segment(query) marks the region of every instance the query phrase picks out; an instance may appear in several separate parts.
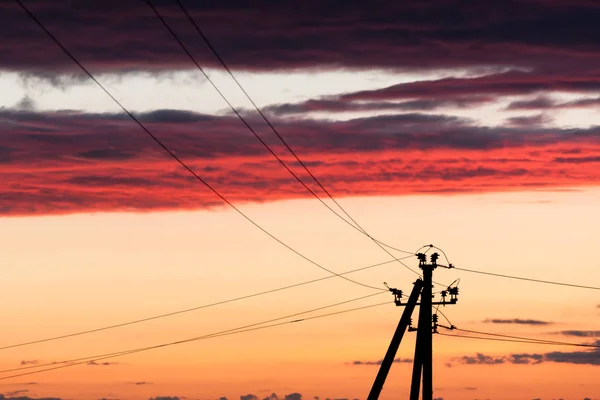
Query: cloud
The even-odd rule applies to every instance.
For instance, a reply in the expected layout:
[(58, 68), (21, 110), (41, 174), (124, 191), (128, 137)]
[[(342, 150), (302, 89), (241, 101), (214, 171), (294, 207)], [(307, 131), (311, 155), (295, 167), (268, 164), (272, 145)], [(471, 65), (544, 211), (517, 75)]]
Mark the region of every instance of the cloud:
[(494, 100), (494, 97), (487, 97), (477, 96), (461, 98), (460, 97), (448, 99), (421, 99), (398, 102), (375, 101), (363, 102), (358, 102), (331, 96), (329, 98), (321, 99), (313, 99), (298, 103), (287, 103), (268, 106), (263, 108), (263, 111), (276, 115), (296, 114), (300, 114), (312, 112), (326, 112), (330, 113), (341, 112), (372, 111), (395, 111), (399, 112), (422, 111), (432, 111), (447, 108), (457, 108), (462, 109), (484, 104)]
[(20, 363), (20, 365), (36, 365), (40, 362), (37, 360), (22, 360)]
[(159, 396), (151, 398), (148, 400), (182, 400), (183, 398), (175, 396), (171, 397), (172, 396)]
[[(348, 364), (355, 365), (381, 365), (383, 361), (384, 360), (374, 361), (361, 361), (357, 360), (350, 363)], [(397, 363), (412, 363), (413, 361), (412, 359), (408, 358), (397, 358), (392, 362)]]
[(248, 394), (246, 395), (242, 395), (240, 396), (240, 400), (259, 400), (257, 396), (253, 394)]
[(292, 394), (285, 395), (284, 400), (302, 400), (302, 396), (300, 393), (294, 392), (296, 393), (290, 393)]
[(0, 400), (64, 400), (60, 398), (49, 397), (37, 398), (33, 398), (26, 396), (24, 396), (18, 395), (23, 393), (23, 391), (15, 391), (19, 393), (15, 394), (19, 397), (13, 397), (15, 392), (12, 392), (14, 394), (12, 395), (8, 393), (6, 395), (4, 394), (0, 394)]
[(136, 382), (131, 382), (129, 383), (135, 385), (139, 386), (146, 385), (151, 385), (152, 383), (153, 382), (141, 381), (134, 381)]
[[(564, 352), (558, 351), (543, 353), (515, 353), (504, 356), (491, 356), (479, 353), (474, 356), (461, 356), (451, 360), (460, 364), (471, 365), (489, 365), (512, 364), (518, 364), (537, 365), (545, 362), (566, 363), (571, 364), (592, 365), (596, 366), (600, 365), (600, 347), (590, 351), (582, 351)], [(594, 344), (600, 346), (600, 340), (596, 340)]]
[(539, 320), (529, 319), (523, 319), (515, 318), (513, 319), (487, 319), (483, 321), (484, 323), (503, 324), (509, 324), (530, 325), (549, 325), (554, 323), (552, 322)]
[(558, 334), (566, 336), (585, 337), (600, 337), (600, 331), (596, 330), (564, 330), (559, 332), (555, 332), (555, 334)]
[[(280, 6), (248, 7), (239, 3), (233, 3), (226, 7), (214, 2), (188, 2), (187, 6), (225, 59), (236, 69), (262, 70), (321, 67), (422, 69), (426, 68), (503, 65), (507, 66), (522, 65), (553, 70), (574, 71), (570, 76), (577, 77), (577, 70), (598, 68), (600, 31), (597, 25), (600, 15), (600, 8), (593, 2), (553, 2), (510, 0), (504, 4), (520, 13), (501, 13), (494, 2), (472, 5), (434, 0), (424, 4), (409, 2), (386, 2), (367, 9), (360, 1), (347, 1), (342, 5), (329, 1), (311, 3), (300, 9)], [(67, 47), (97, 70), (166, 69), (190, 67), (189, 61), (143, 2), (135, 6), (117, 2), (71, 6), (68, 13), (48, 0), (32, 0), (28, 4)], [(42, 70), (70, 69), (71, 63), (16, 4), (7, 4), (0, 18), (1, 53), (0, 68)], [(185, 18), (174, 5), (166, 4), (160, 7), (174, 26), (187, 26)], [(201, 65), (216, 66), (217, 62), (208, 51), (196, 52)], [(185, 43), (199, 41), (196, 33), (191, 29), (180, 32)], [(123, 26), (117, 16), (135, 23)], [(38, 51), (43, 39), (47, 41), (43, 52)]]
[(93, 366), (107, 366), (119, 364), (115, 362), (97, 362), (93, 360), (88, 362), (87, 361), (86, 365)]
[(552, 118), (545, 114), (536, 114), (538, 115), (527, 116), (511, 117), (506, 120), (506, 126), (523, 127), (538, 126), (546, 124), (552, 122)]
[(6, 396), (11, 397), (15, 397), (29, 392), (29, 390), (23, 389), (19, 390), (16, 390), (8, 392), (5, 393)]
[[(598, 170), (587, 166), (600, 156), (600, 127), (564, 130), (552, 128), (496, 128), (476, 126), (468, 120), (443, 115), (407, 113), (334, 122), (310, 119), (292, 120), (272, 120), (281, 133), (313, 172), (330, 191), (338, 196), (363, 195), (394, 195), (428, 193), (476, 193), (523, 189), (587, 186), (600, 184)], [(5, 144), (0, 149), (0, 215), (60, 214), (78, 212), (119, 211), (152, 211), (182, 209), (205, 209), (223, 206), (221, 201), (167, 156), (136, 126), (119, 114), (86, 114), (67, 112), (39, 113), (0, 109), (0, 126)], [(156, 112), (139, 115), (149, 120), (147, 126), (204, 179), (234, 202), (265, 202), (310, 196), (236, 119), (228, 116), (214, 117), (186, 113)], [(272, 142), (273, 147), (291, 167), (298, 166), (281, 145)]]
[(557, 103), (552, 99), (546, 96), (539, 96), (535, 98), (528, 100), (523, 100), (512, 102), (505, 108), (508, 110), (529, 110), (542, 109), (553, 108)]

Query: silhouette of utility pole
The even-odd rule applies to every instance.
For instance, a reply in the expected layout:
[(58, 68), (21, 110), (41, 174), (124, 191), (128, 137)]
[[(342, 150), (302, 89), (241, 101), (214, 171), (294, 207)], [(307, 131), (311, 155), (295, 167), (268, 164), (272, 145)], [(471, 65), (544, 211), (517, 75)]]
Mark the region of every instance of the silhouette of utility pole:
[[(368, 400), (377, 400), (382, 389), (393, 361), (406, 329), (410, 326), (412, 314), (423, 286), (423, 282), (420, 278), (414, 284), (413, 289), (404, 310), (385, 356), (383, 360), (377, 376), (367, 399)], [(390, 289), (395, 297), (396, 305), (401, 305), (400, 300), (402, 292), (396, 289)]]
[[(437, 333), (438, 321), (437, 315), (432, 315), (432, 305), (457, 304), (458, 287), (449, 287), (441, 293), (442, 300), (438, 302), (432, 302), (433, 295), (432, 291), (433, 285), (432, 275), (437, 266), (438, 252), (430, 256), (431, 263), (427, 263), (427, 256), (421, 252), (417, 256), (419, 260), (419, 267), (423, 272), (423, 280), (419, 279), (414, 283), (414, 287), (407, 303), (401, 303), (402, 292), (398, 289), (388, 288), (394, 295), (396, 306), (406, 306), (398, 325), (367, 400), (377, 400), (406, 329), (410, 331), (417, 330), (417, 338), (415, 348), (410, 396), (410, 400), (419, 400), (421, 381), (423, 385), (423, 400), (432, 400), (433, 396), (432, 365), (432, 333)], [(416, 304), (420, 304), (418, 328), (411, 328), (411, 316)], [(416, 301), (420, 293), (421, 299), (420, 303)], [(450, 301), (445, 300), (449, 293)]]

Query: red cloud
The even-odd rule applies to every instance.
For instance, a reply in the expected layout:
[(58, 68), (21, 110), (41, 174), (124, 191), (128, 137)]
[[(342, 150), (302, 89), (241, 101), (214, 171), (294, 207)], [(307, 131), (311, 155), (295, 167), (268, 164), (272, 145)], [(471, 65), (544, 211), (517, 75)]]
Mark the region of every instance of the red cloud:
[[(596, 129), (573, 131), (522, 128), (498, 129), (474, 127), (459, 119), (434, 115), (407, 114), (337, 122), (312, 121), (274, 122), (300, 156), (328, 189), (336, 196), (365, 195), (397, 195), (427, 193), (487, 192), (600, 184), (600, 168), (591, 167), (600, 163), (600, 131)], [(139, 128), (119, 115), (40, 114), (5, 112), (0, 114), (5, 143), (0, 149), (0, 162), (3, 166), (0, 178), (0, 213), (6, 215), (44, 214), (99, 211), (193, 209), (220, 206), (220, 200), (158, 149)], [(233, 202), (258, 202), (307, 197), (308, 193), (280, 166), (238, 121), (228, 117), (209, 117), (191, 113), (166, 110), (140, 115), (141, 120), (200, 175)], [(273, 147), (303, 179), (307, 177), (280, 145)], [(273, 139), (265, 134), (265, 139), (273, 145)]]

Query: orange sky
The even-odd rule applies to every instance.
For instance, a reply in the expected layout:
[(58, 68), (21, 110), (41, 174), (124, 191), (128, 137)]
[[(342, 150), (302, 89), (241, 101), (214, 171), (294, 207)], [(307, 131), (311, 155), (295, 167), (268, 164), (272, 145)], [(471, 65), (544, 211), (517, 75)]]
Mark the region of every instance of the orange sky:
[[(0, 234), (0, 263), (6, 270), (0, 286), (7, 300), (1, 306), (5, 324), (0, 345), (5, 345), (94, 328), (194, 306), (325, 276), (324, 272), (281, 247), (230, 210), (141, 214), (125, 213), (13, 218), (3, 218)], [(401, 310), (390, 305), (307, 322), (176, 346), (111, 360), (119, 364), (104, 366), (80, 366), (2, 381), (5, 393), (23, 389), (28, 396), (59, 396), (65, 398), (146, 398), (159, 395), (211, 398), (252, 393), (261, 396), (299, 392), (305, 396), (365, 398), (378, 367), (346, 364), (356, 360), (375, 361), (383, 357)], [(369, 197), (341, 199), (342, 205), (378, 239), (411, 251), (430, 242), (443, 248), (457, 267), (593, 285), (600, 281), (594, 250), (598, 223), (597, 190), (452, 196)], [(336, 278), (302, 287), (133, 326), (68, 339), (5, 350), (0, 359), (1, 369), (17, 368), (23, 359), (45, 363), (184, 339), (370, 294), (369, 290)], [(443, 311), (460, 328), (581, 342), (582, 338), (548, 336), (552, 331), (598, 329), (598, 292), (508, 280), (439, 269), (433, 279), (448, 283), (460, 277), (460, 303)], [(434, 338), (434, 396), (457, 399), (583, 398), (600, 392), (594, 366), (547, 362), (537, 365), (463, 365), (455, 358), (480, 353), (496, 357), (517, 353), (544, 353), (574, 349), (438, 337)], [(341, 272), (390, 259), (371, 242), (332, 216), (316, 201), (302, 200), (241, 207), (250, 215), (283, 240), (330, 269)], [(409, 292), (415, 276), (395, 263), (350, 275), (354, 279), (380, 287), (383, 281)], [(393, 398), (408, 392), (411, 364), (394, 364), (382, 397)], [(483, 323), (484, 319), (539, 319), (553, 324), (538, 326)], [(412, 357), (415, 334), (407, 334), (398, 356)], [(330, 310), (345, 309), (392, 299), (386, 294)], [(138, 386), (131, 382), (151, 382)]]

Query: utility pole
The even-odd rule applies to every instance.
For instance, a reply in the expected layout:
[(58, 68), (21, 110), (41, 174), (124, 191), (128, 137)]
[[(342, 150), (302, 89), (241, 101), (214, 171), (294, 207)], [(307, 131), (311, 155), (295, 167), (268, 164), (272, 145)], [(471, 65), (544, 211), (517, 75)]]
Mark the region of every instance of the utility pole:
[[(434, 252), (430, 257), (430, 263), (427, 263), (427, 256), (421, 253), (417, 255), (419, 262), (419, 267), (423, 272), (423, 288), (421, 296), (417, 334), (410, 395), (410, 400), (419, 400), (419, 394), (422, 372), (422, 377), (423, 391), (422, 400), (432, 400), (433, 396), (432, 363), (432, 336), (435, 331), (437, 334), (438, 321), (437, 314), (432, 316), (432, 305), (439, 305), (456, 304), (458, 293), (458, 287), (450, 287), (446, 290), (441, 291), (442, 302), (432, 302), (433, 295), (432, 293), (433, 283), (432, 276), (434, 270), (438, 267), (437, 262), (439, 254)], [(450, 301), (446, 301), (447, 294), (450, 294)]]
[[(417, 279), (405, 307), (396, 330), (393, 336), (388, 349), (383, 360), (371, 390), (368, 396), (367, 400), (377, 400), (379, 396), (397, 352), (399, 346), (406, 330), (411, 323), (411, 317), (419, 296), (423, 286), (423, 280)], [(390, 289), (395, 296), (395, 301), (397, 306), (403, 305), (400, 301), (402, 293), (396, 289)]]
[(427, 265), (427, 259), (425, 254), (419, 253), (417, 256), (419, 260), (419, 267), (423, 272), (423, 288), (421, 296), (416, 344), (412, 378), (410, 400), (418, 400), (422, 371), (423, 391), (423, 400), (432, 400), (433, 395), (432, 380), (432, 289), (433, 285), (432, 280), (433, 271), (437, 266), (437, 258), (440, 256), (436, 253), (431, 255), (431, 263)]
[[(437, 261), (439, 257), (438, 253), (432, 253), (428, 264), (426, 254), (421, 253), (417, 254), (419, 261), (419, 267), (423, 272), (423, 278), (416, 281), (407, 303), (401, 303), (402, 292), (397, 289), (388, 288), (394, 296), (396, 306), (405, 306), (405, 309), (389, 346), (367, 400), (377, 400), (379, 396), (401, 341), (406, 330), (417, 331), (417, 336), (414, 356), (412, 378), (410, 394), (410, 400), (419, 400), (421, 381), (423, 385), (423, 391), (422, 400), (433, 400), (432, 361), (432, 339), (433, 333), (437, 333), (438, 323), (438, 316), (432, 313), (432, 305), (444, 305), (457, 304), (458, 287), (450, 285), (447, 289), (440, 292), (441, 301), (432, 301), (433, 272), (438, 266)], [(416, 305), (420, 305), (418, 324), (417, 330), (411, 326), (411, 315)], [(421, 299), (418, 303), (419, 292)], [(450, 295), (449, 301), (445, 298)]]

